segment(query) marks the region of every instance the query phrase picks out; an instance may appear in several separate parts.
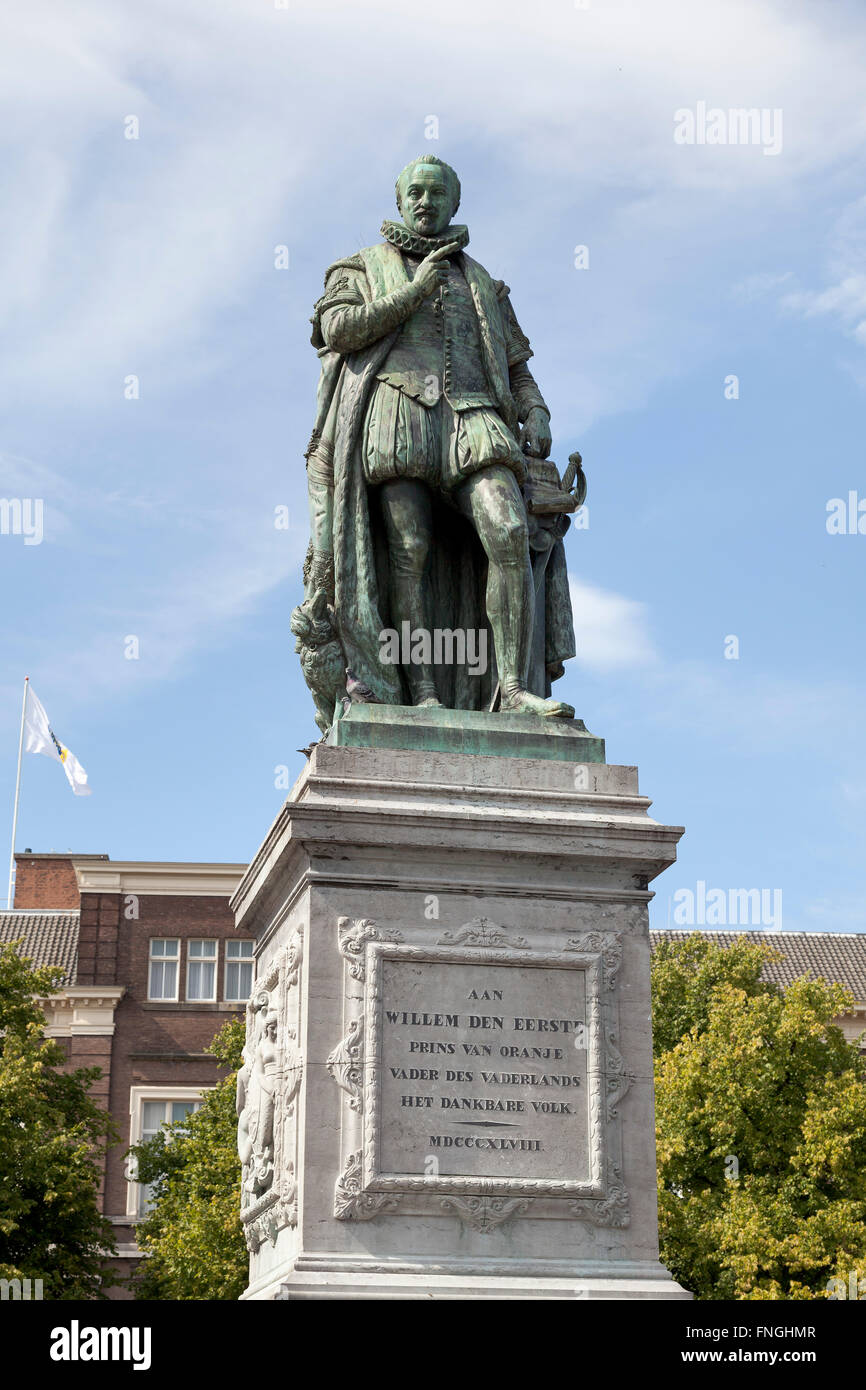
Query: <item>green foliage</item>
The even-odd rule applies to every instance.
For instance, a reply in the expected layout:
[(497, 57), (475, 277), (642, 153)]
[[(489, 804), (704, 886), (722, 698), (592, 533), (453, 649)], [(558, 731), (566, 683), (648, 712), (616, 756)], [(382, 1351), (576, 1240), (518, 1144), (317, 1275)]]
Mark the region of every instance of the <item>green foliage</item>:
[(99, 1067), (61, 1072), (66, 1057), (60, 1045), (44, 1037), (45, 1017), (35, 997), (55, 993), (63, 973), (55, 967), (34, 968), (18, 955), (15, 943), (0, 947), (0, 1278), (41, 1279), (46, 1300), (104, 1298), (102, 1280), (112, 1281), (107, 1255), (114, 1252), (113, 1230), (98, 1210), (98, 1192), (105, 1151), (117, 1138), (112, 1121), (90, 1096), (90, 1089), (101, 1074)]
[(831, 1019), (849, 1010), (853, 999), (843, 987), (805, 977), (784, 991), (761, 983), (755, 969), (764, 950), (741, 942), (727, 950), (696, 933), (680, 943), (665, 943), (654, 964), (654, 1031), (657, 1039), (656, 1098), (661, 1257), (679, 1281), (702, 1299), (808, 1299), (828, 1297), (828, 1281), (866, 1275), (866, 1065)]
[(683, 1036), (695, 1028), (702, 1030), (707, 1026), (713, 992), (719, 984), (725, 983), (742, 990), (749, 996), (775, 991), (776, 987), (761, 980), (761, 974), (766, 961), (780, 958), (780, 953), (761, 943), (753, 943), (743, 936), (726, 949), (697, 931), (678, 940), (662, 939), (654, 950), (652, 964), (653, 1030), (654, 1055), (658, 1057), (675, 1047)]
[(225, 1024), (208, 1048), (231, 1074), (206, 1093), (200, 1109), (134, 1149), (140, 1180), (154, 1184), (154, 1206), (137, 1228), (138, 1245), (147, 1253), (136, 1280), (136, 1297), (144, 1299), (196, 1300), (236, 1300), (248, 1283), (248, 1256), (239, 1219), (241, 1170), (236, 1147), (235, 1076), (242, 1062), (245, 1022), (241, 1019)]

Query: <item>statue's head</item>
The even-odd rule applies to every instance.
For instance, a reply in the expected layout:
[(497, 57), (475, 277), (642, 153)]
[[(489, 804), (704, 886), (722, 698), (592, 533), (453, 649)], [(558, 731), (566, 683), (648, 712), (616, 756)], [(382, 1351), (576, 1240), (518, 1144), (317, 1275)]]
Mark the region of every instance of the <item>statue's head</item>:
[(406, 166), (397, 179), (396, 190), (397, 205), (404, 222), (409, 229), (423, 236), (434, 237), (445, 231), (459, 207), (461, 191), (456, 171), (435, 155), (428, 154), (419, 157)]

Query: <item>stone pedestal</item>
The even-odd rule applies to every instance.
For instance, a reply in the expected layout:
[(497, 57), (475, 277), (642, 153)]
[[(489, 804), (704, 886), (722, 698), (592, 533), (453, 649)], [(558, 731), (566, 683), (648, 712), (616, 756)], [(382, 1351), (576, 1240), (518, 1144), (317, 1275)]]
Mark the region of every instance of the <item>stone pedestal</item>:
[[(319, 743), (232, 900), (239, 925), (257, 935), (256, 989), (248, 1009), (248, 1058), (240, 1079), (245, 1190), (243, 1219), (251, 1252), (250, 1298), (687, 1298), (658, 1262), (647, 915), (648, 883), (673, 861), (681, 829), (654, 823), (638, 790), (636, 769), (603, 764), (603, 745), (579, 724), (555, 724), (543, 756), (517, 757), (523, 731), (486, 718), (500, 745), (493, 751), (451, 751), (461, 734), (440, 717), (405, 716), (407, 748), (382, 745), (382, 710), (356, 707), (335, 746)], [(525, 720), (535, 741), (543, 721), (514, 715)]]

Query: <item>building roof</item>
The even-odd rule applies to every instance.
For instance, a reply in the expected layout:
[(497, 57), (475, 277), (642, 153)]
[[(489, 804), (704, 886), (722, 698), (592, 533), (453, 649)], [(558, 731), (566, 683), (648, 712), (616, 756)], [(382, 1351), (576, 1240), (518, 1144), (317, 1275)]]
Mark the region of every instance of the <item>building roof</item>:
[(15, 851), (15, 860), (23, 859), (43, 860), (48, 859), (58, 860), (109, 861), (109, 855), (104, 853), (78, 853), (70, 850), (64, 851), (36, 851), (29, 848), (22, 851)]
[(63, 966), (65, 974), (62, 983), (66, 985), (74, 984), (76, 979), (79, 929), (79, 911), (39, 911), (13, 910), (0, 912), (0, 944), (21, 940), (20, 955), (29, 959), (34, 966), (53, 965)]
[[(706, 937), (728, 948), (741, 937), (770, 946), (783, 953), (783, 960), (766, 963), (763, 973), (765, 979), (785, 987), (809, 970), (814, 978), (822, 977), (829, 983), (839, 983), (848, 987), (857, 1002), (866, 1001), (866, 933), (841, 933), (794, 931), (738, 931), (711, 928), (704, 933)], [(650, 930), (650, 940), (652, 948), (663, 940), (680, 940), (692, 934), (694, 928)]]
[(143, 896), (183, 896), (231, 898), (247, 868), (247, 863), (151, 861), (110, 861), (94, 862), (93, 858), (72, 858), (80, 892), (137, 894)]

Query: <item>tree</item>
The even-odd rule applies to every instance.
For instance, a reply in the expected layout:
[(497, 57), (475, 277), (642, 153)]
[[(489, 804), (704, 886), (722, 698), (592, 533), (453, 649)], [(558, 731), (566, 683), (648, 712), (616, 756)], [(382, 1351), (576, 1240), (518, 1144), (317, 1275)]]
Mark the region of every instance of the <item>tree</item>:
[(105, 1152), (117, 1137), (111, 1118), (90, 1095), (90, 1088), (101, 1073), (99, 1067), (62, 1071), (66, 1059), (61, 1045), (44, 1037), (45, 1017), (36, 999), (55, 993), (64, 972), (56, 967), (31, 967), (12, 943), (0, 946), (0, 1279), (42, 1279), (43, 1298), (57, 1300), (105, 1297), (104, 1284), (113, 1282), (108, 1258), (115, 1250), (111, 1225), (99, 1212), (98, 1195)]
[(749, 996), (777, 991), (777, 987), (762, 980), (765, 962), (781, 959), (781, 953), (766, 943), (753, 943), (743, 936), (726, 949), (696, 930), (679, 940), (662, 939), (653, 952), (651, 977), (653, 1008), (653, 1051), (656, 1058), (675, 1047), (685, 1035), (696, 1028), (702, 1032), (708, 1023), (712, 998), (718, 985), (725, 983), (742, 990)]
[(153, 1207), (137, 1228), (137, 1242), (146, 1255), (136, 1279), (136, 1297), (144, 1299), (198, 1300), (236, 1300), (248, 1283), (248, 1256), (239, 1217), (241, 1170), (237, 1150), (235, 1100), (235, 1075), (241, 1064), (245, 1033), (243, 1019), (225, 1024), (208, 1048), (231, 1074), (206, 1093), (200, 1109), (132, 1150), (136, 1158), (138, 1180), (153, 1184)]
[(653, 971), (660, 1240), (663, 1260), (682, 1284), (703, 1299), (807, 1299), (842, 1296), (866, 1274), (866, 1067), (856, 1045), (848, 1042), (832, 1018), (850, 1010), (853, 1000), (843, 987), (804, 977), (782, 991), (755, 972), (769, 953), (742, 940), (728, 951), (696, 933), (681, 943), (662, 943)]

